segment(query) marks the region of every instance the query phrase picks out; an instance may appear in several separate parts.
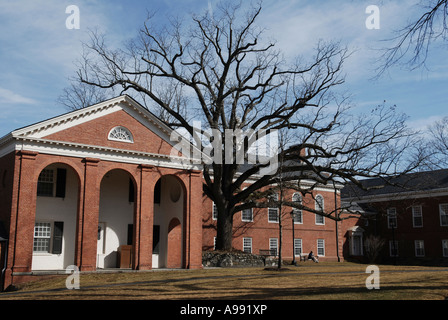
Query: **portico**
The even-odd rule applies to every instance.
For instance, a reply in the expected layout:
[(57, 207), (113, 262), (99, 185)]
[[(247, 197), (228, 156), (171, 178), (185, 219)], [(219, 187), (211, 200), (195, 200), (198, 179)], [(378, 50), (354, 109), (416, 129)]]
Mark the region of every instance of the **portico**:
[(131, 268), (135, 270), (148, 270), (154, 268), (201, 268), (202, 232), (202, 177), (199, 168), (172, 160), (171, 151), (173, 146), (169, 139), (170, 129), (140, 105), (127, 96), (122, 96), (85, 109), (80, 110), (15, 131), (1, 139), (0, 159), (5, 159), (6, 172), (13, 175), (11, 204), (0, 207), (0, 217), (9, 230), (9, 242), (5, 286), (22, 280), (36, 271), (61, 270), (75, 264), (82, 272), (118, 266), (119, 251), (124, 245), (131, 249)]

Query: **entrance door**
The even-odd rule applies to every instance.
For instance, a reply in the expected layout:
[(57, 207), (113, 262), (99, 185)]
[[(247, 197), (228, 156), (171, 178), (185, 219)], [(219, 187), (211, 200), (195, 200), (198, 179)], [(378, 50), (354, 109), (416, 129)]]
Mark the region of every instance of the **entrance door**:
[(353, 255), (358, 256), (362, 255), (362, 240), (361, 236), (357, 235), (354, 235), (353, 238)]
[(98, 225), (97, 245), (97, 268), (104, 268), (104, 258), (105, 238), (105, 223), (101, 221)]

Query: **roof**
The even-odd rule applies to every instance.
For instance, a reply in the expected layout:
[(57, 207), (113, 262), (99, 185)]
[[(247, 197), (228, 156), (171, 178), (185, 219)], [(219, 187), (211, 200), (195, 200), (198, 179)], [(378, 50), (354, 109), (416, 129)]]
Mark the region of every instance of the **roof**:
[[(133, 109), (140, 114), (146, 119), (164, 131), (169, 132), (173, 130), (168, 125), (131, 97), (127, 95), (122, 95), (117, 97), (106, 100), (88, 107), (72, 111), (14, 130), (10, 133), (14, 136), (30, 136), (41, 137), (49, 133), (53, 130), (60, 130), (61, 125), (68, 124), (72, 126), (84, 121), (86, 117), (90, 116), (95, 117), (104, 115), (100, 112), (104, 111), (115, 112), (114, 106), (128, 107), (129, 109)], [(0, 139), (4, 139), (7, 135)]]
[(448, 189), (448, 169), (442, 169), (438, 170), (428, 171), (411, 173), (386, 179), (387, 178), (378, 178), (362, 180), (363, 189), (352, 183), (346, 185), (342, 190), (341, 197), (345, 199), (350, 198), (380, 197), (382, 196), (421, 192), (429, 192)]
[[(77, 157), (86, 157), (101, 158), (106, 160), (148, 164), (186, 169), (199, 169), (193, 160), (186, 164), (182, 157), (156, 153), (150, 153), (132, 149), (113, 148), (109, 146), (49, 139), (52, 134), (62, 131), (115, 112), (122, 110), (138, 121), (175, 149), (179, 150), (180, 142), (171, 140), (171, 135), (174, 130), (164, 122), (128, 95), (122, 95), (85, 108), (73, 111), (17, 129), (0, 138), (0, 157), (18, 150), (28, 150), (45, 153), (59, 154), (63, 151), (66, 156), (70, 150), (70, 156)], [(181, 135), (182, 143), (193, 149), (197, 148)]]

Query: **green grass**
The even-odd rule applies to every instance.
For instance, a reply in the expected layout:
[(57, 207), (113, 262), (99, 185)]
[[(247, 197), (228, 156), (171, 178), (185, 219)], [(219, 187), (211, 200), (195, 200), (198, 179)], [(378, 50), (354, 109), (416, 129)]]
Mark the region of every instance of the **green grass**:
[(318, 263), (305, 262), (296, 266), (286, 266), (287, 270), (266, 270), (262, 268), (219, 268), (215, 269), (137, 272), (123, 273), (102, 273), (80, 274), (80, 290), (67, 290), (65, 286), (66, 275), (28, 283), (20, 287), (18, 291), (11, 293), (0, 293), (0, 299), (50, 299), (91, 300), (140, 299), (161, 300), (192, 299), (209, 300), (213, 299), (226, 300), (272, 300), (342, 300), (442, 300), (448, 297), (448, 268), (438, 267), (397, 266), (379, 265), (380, 275), (380, 289), (367, 290), (365, 282), (369, 274), (365, 273), (367, 265), (350, 263)]

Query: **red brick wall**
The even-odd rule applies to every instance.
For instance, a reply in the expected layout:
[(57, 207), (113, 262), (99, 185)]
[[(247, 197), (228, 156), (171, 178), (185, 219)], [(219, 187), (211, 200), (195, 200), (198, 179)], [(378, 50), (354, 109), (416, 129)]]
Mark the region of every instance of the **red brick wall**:
[(0, 158), (0, 221), (3, 222), (3, 225), (7, 232), (9, 229), (10, 216), (11, 212), (12, 202), (13, 187), (14, 177), (15, 153), (13, 152)]
[[(441, 226), (440, 221), (439, 208), (439, 204), (448, 204), (448, 196), (434, 196), (425, 198), (410, 198), (403, 200), (395, 200), (380, 202), (375, 202), (371, 204), (378, 213), (376, 220), (369, 222), (368, 227), (363, 227), (370, 233), (381, 235), (386, 241), (385, 247), (382, 253), (383, 259), (390, 259), (389, 248), (389, 241), (393, 238), (398, 241), (399, 259), (412, 259), (416, 258), (414, 240), (424, 240), (425, 257), (416, 259), (440, 259), (443, 258), (442, 245), (442, 240), (448, 240), (448, 226)], [(387, 217), (387, 209), (392, 207), (396, 208), (397, 216), (397, 226), (394, 230), (394, 234), (392, 236), (392, 229), (388, 228)], [(413, 227), (412, 206), (421, 206), (422, 210), (423, 223), (423, 227)]]
[[(253, 210), (253, 222), (243, 222), (241, 219), (241, 212), (236, 213), (234, 217), (234, 230), (233, 247), (238, 250), (243, 250), (243, 237), (252, 237), (252, 253), (258, 254), (260, 250), (269, 249), (269, 238), (275, 238), (279, 239), (279, 230), (278, 223), (272, 223), (268, 221), (268, 208), (258, 208)], [(315, 214), (310, 212), (303, 210), (303, 224), (294, 224), (294, 239), (302, 239), (302, 253), (308, 253), (312, 250), (317, 256), (317, 239), (324, 239), (325, 243), (325, 257), (320, 258), (323, 261), (327, 260), (337, 261), (336, 229), (336, 225), (335, 221), (325, 217), (325, 225), (315, 225)], [(212, 219), (212, 201), (205, 196), (202, 201), (203, 205), (203, 242), (203, 250), (213, 250), (213, 239), (216, 235), (216, 221)], [(290, 215), (291, 207), (284, 207), (282, 211), (282, 223), (283, 227), (282, 246), (282, 254), (284, 259), (292, 259), (293, 255), (292, 220)], [(314, 195), (321, 194), (324, 198), (324, 205), (326, 210), (330, 211), (334, 210), (334, 192), (320, 191)], [(314, 209), (314, 199), (310, 194), (303, 198), (303, 204)], [(289, 191), (285, 197), (291, 199), (293, 192)], [(342, 247), (339, 247), (341, 262), (343, 259), (342, 254)]]

